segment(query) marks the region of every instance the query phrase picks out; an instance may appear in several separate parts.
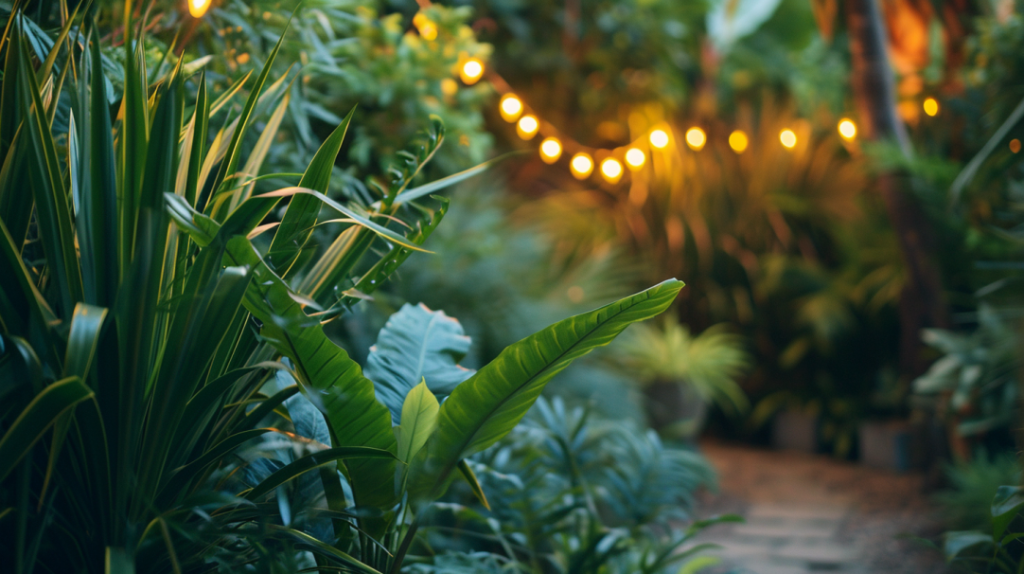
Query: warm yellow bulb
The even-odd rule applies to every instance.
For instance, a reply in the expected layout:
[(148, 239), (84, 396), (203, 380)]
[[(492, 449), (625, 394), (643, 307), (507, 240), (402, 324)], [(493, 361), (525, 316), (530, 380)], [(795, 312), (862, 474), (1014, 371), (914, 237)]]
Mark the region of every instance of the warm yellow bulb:
[(447, 96), (454, 96), (458, 91), (458, 85), (456, 81), (450, 78), (444, 78), (440, 83), (440, 87), (443, 94)]
[(464, 62), (460, 70), (460, 77), (465, 84), (471, 85), (477, 82), (482, 76), (484, 72), (484, 66), (482, 61), (477, 58), (470, 58)]
[(500, 100), (500, 111), (503, 118), (506, 121), (511, 123), (518, 119), (523, 110), (523, 105), (520, 99), (513, 94), (507, 94)]
[(737, 154), (743, 153), (747, 149), (749, 142), (747, 135), (741, 130), (735, 130), (730, 135), (728, 139), (729, 147)]
[(552, 164), (558, 160), (562, 152), (562, 146), (558, 139), (554, 137), (548, 137), (541, 143), (540, 150), (541, 158), (545, 163)]
[(572, 174), (578, 179), (582, 180), (588, 177), (593, 172), (593, 161), (590, 155), (584, 152), (579, 152), (573, 156), (570, 165)]
[(517, 132), (520, 137), (525, 140), (530, 140), (535, 136), (539, 128), (539, 123), (536, 117), (532, 115), (527, 115), (520, 118), (517, 124)]
[(704, 147), (707, 138), (705, 133), (700, 127), (693, 127), (686, 131), (685, 138), (687, 143), (690, 148), (696, 151), (698, 151)]
[(630, 168), (635, 170), (640, 168), (645, 164), (646, 156), (643, 151), (637, 148), (630, 148), (625, 155), (625, 159), (627, 164)]
[(210, 6), (211, 0), (189, 0), (188, 3), (189, 13), (195, 18), (201, 18), (206, 12)]
[(600, 165), (600, 170), (604, 178), (610, 183), (617, 183), (623, 174), (623, 166), (619, 161), (613, 158), (607, 158), (602, 161)]
[(923, 109), (925, 113), (929, 116), (935, 116), (939, 113), (940, 107), (938, 101), (934, 98), (930, 97), (925, 99), (923, 103)]
[(795, 133), (790, 129), (783, 129), (780, 134), (780, 140), (783, 146), (789, 149), (793, 149), (797, 143), (797, 138)]
[(1018, 154), (1022, 149), (1022, 145), (1020, 140), (1014, 137), (1009, 143), (1009, 147), (1010, 151), (1014, 154)]
[(857, 134), (857, 128), (854, 122), (848, 118), (844, 118), (839, 123), (837, 128), (840, 135), (847, 140), (853, 140)]
[(665, 130), (657, 129), (651, 132), (649, 136), (649, 140), (652, 146), (659, 149), (662, 149), (668, 146), (669, 142), (669, 135)]

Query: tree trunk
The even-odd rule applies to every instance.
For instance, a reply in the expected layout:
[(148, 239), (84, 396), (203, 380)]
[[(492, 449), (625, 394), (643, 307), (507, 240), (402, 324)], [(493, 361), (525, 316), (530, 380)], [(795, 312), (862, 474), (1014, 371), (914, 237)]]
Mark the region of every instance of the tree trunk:
[[(941, 274), (935, 258), (936, 242), (930, 223), (917, 199), (907, 188), (908, 181), (905, 175), (891, 172), (881, 174), (877, 179), (877, 185), (898, 240), (907, 274), (907, 283), (901, 295), (900, 306), (901, 335), (900, 354), (901, 371), (904, 375), (917, 376), (927, 368), (922, 356), (921, 328), (949, 326), (949, 313), (944, 299)], [(905, 155), (912, 153), (904, 126), (897, 115), (893, 79), (888, 58), (885, 26), (877, 0), (846, 0), (845, 4), (853, 71), (851, 79), (863, 134), (869, 140), (888, 140), (897, 143)]]

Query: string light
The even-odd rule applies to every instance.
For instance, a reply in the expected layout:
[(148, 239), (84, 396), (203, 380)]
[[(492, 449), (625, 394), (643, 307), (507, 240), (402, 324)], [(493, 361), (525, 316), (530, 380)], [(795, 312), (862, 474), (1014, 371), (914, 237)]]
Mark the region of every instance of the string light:
[(448, 96), (453, 96), (457, 93), (458, 89), (458, 85), (456, 81), (450, 78), (446, 78), (441, 81), (440, 85), (442, 93)]
[(704, 147), (707, 138), (705, 133), (700, 127), (691, 127), (685, 134), (685, 138), (688, 145), (692, 150), (699, 151)]
[(843, 118), (838, 124), (837, 128), (840, 135), (846, 140), (851, 141), (857, 136), (857, 128), (854, 122), (847, 118)]
[(749, 142), (747, 135), (741, 130), (735, 130), (729, 135), (728, 142), (730, 147), (735, 153), (740, 154), (744, 152), (748, 146)]
[(429, 19), (426, 15), (421, 12), (415, 15), (413, 19), (413, 24), (417, 29), (424, 40), (431, 41), (436, 40), (438, 33), (437, 25)]
[(934, 98), (930, 97), (925, 99), (922, 106), (925, 113), (929, 116), (935, 117), (939, 113), (940, 107), (938, 101)]
[(1014, 137), (1009, 143), (1009, 148), (1012, 153), (1017, 154), (1021, 151), (1022, 145), (1020, 140)]
[(649, 140), (652, 146), (658, 149), (663, 149), (667, 147), (669, 143), (669, 135), (665, 130), (657, 129), (651, 132), (649, 136)]
[(600, 171), (607, 182), (615, 184), (619, 181), (623, 173), (623, 168), (621, 163), (617, 160), (613, 158), (605, 158), (600, 165)]
[(646, 156), (643, 151), (637, 148), (629, 148), (625, 155), (625, 160), (630, 169), (634, 171), (639, 170), (646, 163)]
[(467, 85), (471, 85), (480, 80), (484, 72), (484, 65), (480, 58), (470, 58), (463, 63), (460, 69), (460, 79)]
[(548, 164), (553, 164), (558, 160), (562, 153), (562, 146), (559, 140), (554, 137), (548, 137), (540, 144), (540, 154), (543, 161)]
[(795, 133), (790, 129), (783, 129), (780, 134), (780, 140), (783, 146), (789, 149), (793, 149), (797, 143), (797, 137)]
[(210, 6), (211, 0), (188, 0), (188, 8), (192, 17), (197, 19), (203, 17)]
[(513, 94), (507, 94), (500, 100), (500, 111), (504, 120), (510, 123), (516, 121), (519, 117), (523, 110), (523, 105), (520, 99)]
[(525, 115), (518, 120), (517, 127), (517, 132), (520, 137), (525, 140), (530, 140), (537, 134), (539, 127), (539, 123), (536, 117), (532, 115)]
[(577, 179), (582, 180), (587, 178), (593, 172), (593, 161), (590, 155), (584, 152), (580, 152), (574, 155), (570, 163), (571, 172)]

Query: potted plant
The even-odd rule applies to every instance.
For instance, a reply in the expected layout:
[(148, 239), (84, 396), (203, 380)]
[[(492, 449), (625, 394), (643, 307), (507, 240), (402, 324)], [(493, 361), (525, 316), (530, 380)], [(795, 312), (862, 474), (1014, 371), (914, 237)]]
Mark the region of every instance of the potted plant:
[(728, 331), (725, 325), (713, 326), (694, 337), (687, 326), (681, 324), (672, 316), (660, 325), (640, 325), (626, 333), (613, 350), (613, 362), (643, 389), (646, 397), (646, 408), (650, 424), (665, 436), (688, 439), (696, 437), (704, 425), (709, 406), (713, 403), (730, 415), (739, 415), (749, 409), (749, 401), (736, 380), (749, 369), (752, 360), (743, 346), (742, 337)]

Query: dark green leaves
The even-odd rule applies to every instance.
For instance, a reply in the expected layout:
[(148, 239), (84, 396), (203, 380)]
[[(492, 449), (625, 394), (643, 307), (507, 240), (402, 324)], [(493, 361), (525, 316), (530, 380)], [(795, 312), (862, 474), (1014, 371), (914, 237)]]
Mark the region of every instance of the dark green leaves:
[(406, 304), (396, 313), (392, 315), (379, 334), (376, 345), (372, 347), (366, 363), (365, 375), (374, 382), (378, 397), (391, 411), (396, 424), (400, 421), (403, 404), (410, 389), (425, 379), (426, 385), (434, 394), (447, 395), (460, 383), (470, 377), (475, 372), (457, 365), (470, 349), (470, 338), (465, 335), (459, 322), (442, 311), (432, 311), (423, 305), (414, 306)]
[(92, 392), (79, 377), (69, 377), (51, 384), (26, 407), (0, 440), (0, 481), (4, 480), (17, 464), (53, 424), (65, 413), (70, 411), (76, 405), (92, 396)]
[(429, 498), (439, 496), (446, 488), (460, 460), (491, 445), (511, 430), (525, 414), (551, 378), (564, 369), (574, 360), (609, 342), (632, 323), (653, 317), (665, 310), (674, 300), (684, 284), (676, 280), (669, 280), (647, 290), (588, 313), (575, 316), (557, 323), (505, 349), (497, 358), (455, 389), (441, 407), (438, 419), (438, 429), (428, 442), (414, 469), (414, 491)]

